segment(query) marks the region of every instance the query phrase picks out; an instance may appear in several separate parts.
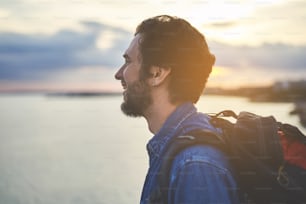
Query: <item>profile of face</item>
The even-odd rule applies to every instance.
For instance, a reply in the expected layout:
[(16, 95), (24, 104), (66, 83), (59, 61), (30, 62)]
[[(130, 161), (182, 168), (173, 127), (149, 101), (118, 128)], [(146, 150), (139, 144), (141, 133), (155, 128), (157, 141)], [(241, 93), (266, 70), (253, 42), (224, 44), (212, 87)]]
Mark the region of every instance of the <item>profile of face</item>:
[(151, 99), (150, 88), (145, 79), (142, 79), (140, 73), (142, 64), (141, 55), (139, 48), (139, 43), (141, 39), (141, 34), (137, 34), (131, 42), (129, 46), (125, 52), (123, 56), (125, 60), (125, 62), (117, 72), (115, 75), (115, 79), (120, 80), (123, 88), (123, 102), (121, 105), (121, 109), (126, 115), (136, 117), (143, 116), (144, 112), (149, 106), (152, 100)]

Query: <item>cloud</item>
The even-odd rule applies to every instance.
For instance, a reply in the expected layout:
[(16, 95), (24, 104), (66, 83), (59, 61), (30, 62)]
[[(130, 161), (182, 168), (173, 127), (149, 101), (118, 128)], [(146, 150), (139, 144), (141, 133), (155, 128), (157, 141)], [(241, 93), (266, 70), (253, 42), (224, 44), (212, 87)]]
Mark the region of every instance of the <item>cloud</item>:
[[(56, 75), (55, 73), (71, 73), (85, 67), (88, 69), (103, 69), (107, 68), (111, 70), (120, 66), (123, 61), (122, 54), (127, 47), (132, 37), (132, 33), (126, 31), (118, 27), (111, 26), (92, 21), (83, 21), (84, 30), (61, 30), (52, 35), (11, 33), (5, 32), (0, 33), (0, 80), (4, 81), (41, 80), (45, 80)], [(282, 43), (268, 43), (255, 46), (231, 45), (214, 41), (209, 42), (211, 50), (217, 57), (216, 66), (226, 67), (243, 75), (244, 71), (252, 69), (256, 71), (267, 72), (267, 74), (279, 72), (289, 77), (292, 74), (301, 76), (305, 75), (306, 61), (304, 54), (306, 50), (306, 45), (294, 45)]]
[(214, 22), (206, 24), (204, 24), (204, 27), (210, 27), (215, 29), (216, 28), (229, 28), (235, 26), (237, 23), (237, 21), (217, 21), (219, 22)]
[(273, 71), (288, 72), (288, 76), (292, 72), (296, 71), (305, 72), (306, 68), (306, 59), (304, 56), (306, 52), (306, 46), (302, 45), (298, 46), (294, 45), (277, 43), (266, 43), (259, 46), (251, 46), (231, 45), (215, 42), (211, 42), (210, 45), (211, 51), (216, 55), (217, 61), (217, 65), (222, 66), (230, 67), (233, 69), (259, 69), (269, 71)]
[[(87, 21), (82, 23), (85, 27), (84, 31), (62, 30), (52, 35), (30, 34), (9, 33), (7, 32), (0, 33), (0, 80), (29, 80), (42, 79), (49, 76), (48, 74), (59, 70), (70, 69), (77, 69), (81, 67), (100, 66), (113, 68), (119, 66), (122, 60), (122, 53), (127, 46), (132, 34), (122, 29), (94, 22)], [(112, 44), (108, 45), (109, 49), (105, 50), (98, 48), (97, 41), (106, 31), (109, 36), (112, 32), (115, 36), (112, 40)]]

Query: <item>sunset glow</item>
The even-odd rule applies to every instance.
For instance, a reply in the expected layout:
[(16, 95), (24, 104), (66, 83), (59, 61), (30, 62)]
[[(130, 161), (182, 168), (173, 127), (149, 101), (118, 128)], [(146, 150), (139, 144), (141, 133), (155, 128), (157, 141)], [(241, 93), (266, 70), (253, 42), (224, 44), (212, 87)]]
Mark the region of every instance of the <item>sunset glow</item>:
[(206, 38), (211, 51), (216, 56), (217, 60), (207, 86), (238, 86), (252, 84), (268, 84), (278, 80), (299, 80), (306, 76), (306, 65), (303, 52), (306, 53), (305, 1), (272, 0), (264, 1), (226, 1), (222, 0), (206, 1), (171, 1), (161, 0), (157, 1), (145, 0), (130, 2), (116, 0), (112, 1), (97, 0), (60, 2), (52, 0), (24, 0), (20, 1), (12, 0), (5, 0), (0, 2), (0, 91), (32, 89), (87, 90), (117, 90), (117, 84), (113, 76), (117, 69), (123, 61), (122, 55), (133, 36), (135, 27), (146, 18), (162, 14), (175, 15), (186, 19), (204, 34)]
[(228, 68), (219, 66), (214, 66), (213, 68), (210, 76), (212, 77), (225, 76), (229, 74), (229, 72)]

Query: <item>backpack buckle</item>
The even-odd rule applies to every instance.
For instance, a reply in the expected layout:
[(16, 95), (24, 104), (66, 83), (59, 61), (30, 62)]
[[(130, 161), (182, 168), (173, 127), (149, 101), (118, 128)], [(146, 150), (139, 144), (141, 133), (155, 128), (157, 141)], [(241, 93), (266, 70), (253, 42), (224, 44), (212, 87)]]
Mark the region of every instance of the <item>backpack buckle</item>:
[(290, 182), (287, 174), (284, 170), (284, 165), (281, 165), (278, 170), (278, 174), (277, 179), (278, 183), (283, 187), (287, 188), (289, 184), (289, 182)]

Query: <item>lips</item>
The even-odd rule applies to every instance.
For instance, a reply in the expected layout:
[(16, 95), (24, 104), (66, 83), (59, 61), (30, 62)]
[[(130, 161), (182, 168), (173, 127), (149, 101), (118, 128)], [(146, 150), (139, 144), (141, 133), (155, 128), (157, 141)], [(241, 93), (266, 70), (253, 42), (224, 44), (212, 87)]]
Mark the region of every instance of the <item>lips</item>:
[(121, 81), (121, 84), (124, 90), (128, 89), (127, 88), (127, 84), (123, 81)]

